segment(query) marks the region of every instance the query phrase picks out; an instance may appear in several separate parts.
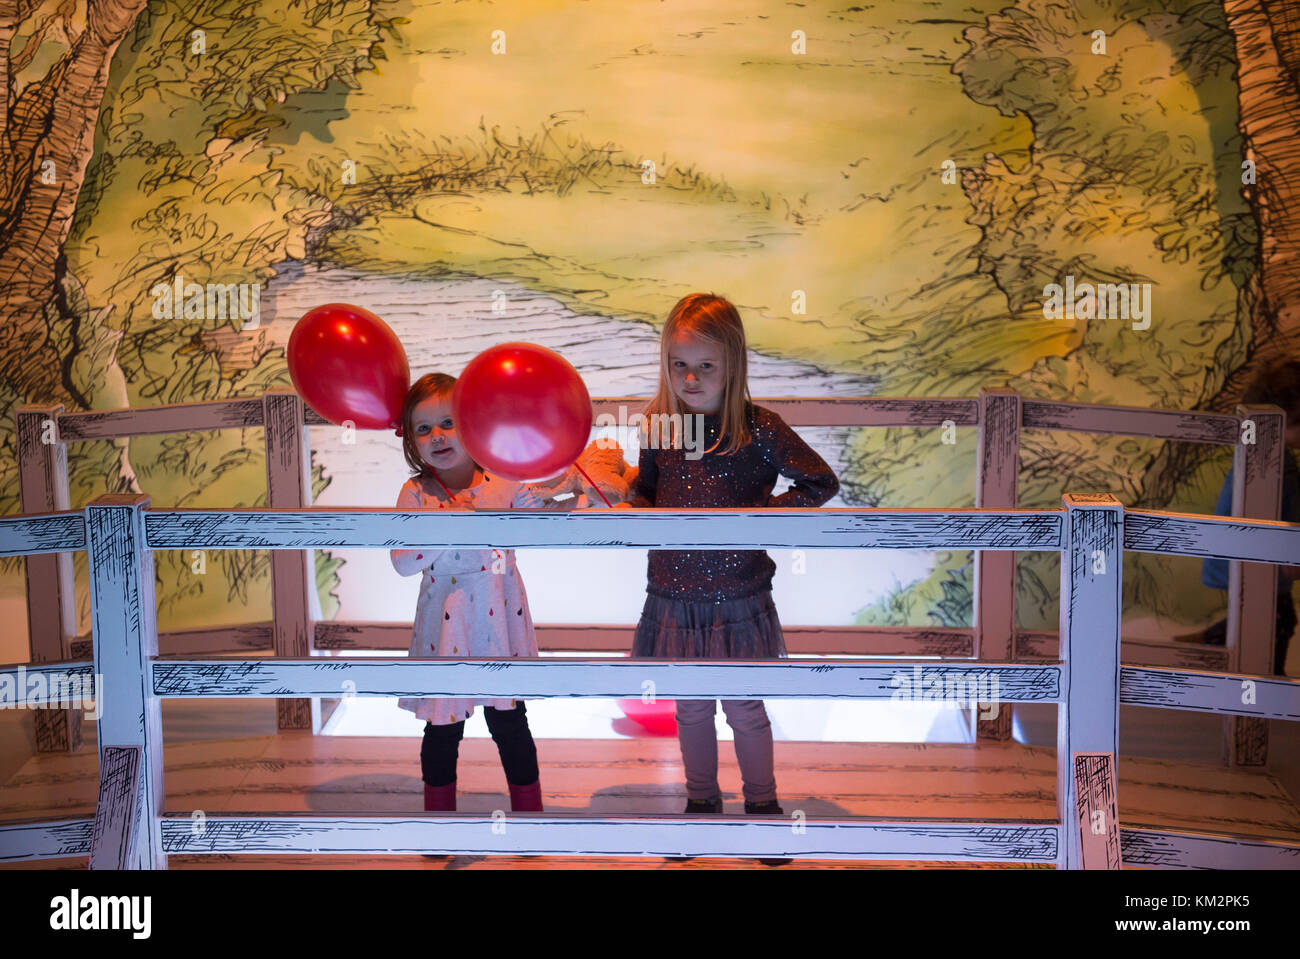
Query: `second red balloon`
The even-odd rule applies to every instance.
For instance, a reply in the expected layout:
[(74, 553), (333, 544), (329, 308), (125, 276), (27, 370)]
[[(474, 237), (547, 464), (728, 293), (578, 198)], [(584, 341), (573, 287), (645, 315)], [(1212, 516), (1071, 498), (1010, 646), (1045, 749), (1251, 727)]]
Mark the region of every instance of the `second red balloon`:
[(559, 353), (535, 344), (515, 342), (492, 347), (472, 359), (458, 379), (452, 397), (453, 415), (460, 439), (471, 458), (490, 471), (517, 482), (552, 477), (571, 466), (587, 444), (593, 420), (590, 395), (577, 371)]

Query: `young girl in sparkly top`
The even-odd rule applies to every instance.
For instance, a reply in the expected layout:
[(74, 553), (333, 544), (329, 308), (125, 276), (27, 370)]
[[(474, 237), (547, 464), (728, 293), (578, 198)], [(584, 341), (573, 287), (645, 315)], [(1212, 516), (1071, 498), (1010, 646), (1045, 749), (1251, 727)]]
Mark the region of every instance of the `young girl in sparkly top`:
[[(737, 309), (723, 297), (696, 292), (681, 299), (668, 316), (662, 336), (659, 390), (646, 409), (647, 422), (659, 428), (658, 435), (642, 435), (638, 471), (626, 507), (782, 508), (820, 506), (836, 494), (840, 484), (828, 465), (778, 416), (749, 399), (745, 332)], [(649, 551), (647, 597), (635, 635), (633, 656), (660, 658), (755, 659), (783, 657), (786, 651), (771, 588), (775, 565), (764, 550), (653, 550)], [(771, 728), (762, 700), (722, 701), (741, 772), (746, 814), (783, 814), (777, 801)], [(676, 711), (688, 798), (686, 813), (722, 813), (714, 719), (718, 701), (678, 701)], [(704, 428), (672, 437), (665, 432), (672, 414), (698, 417)], [(771, 496), (779, 473), (793, 481), (789, 491)], [(701, 440), (691, 450), (682, 439), (693, 436)]]

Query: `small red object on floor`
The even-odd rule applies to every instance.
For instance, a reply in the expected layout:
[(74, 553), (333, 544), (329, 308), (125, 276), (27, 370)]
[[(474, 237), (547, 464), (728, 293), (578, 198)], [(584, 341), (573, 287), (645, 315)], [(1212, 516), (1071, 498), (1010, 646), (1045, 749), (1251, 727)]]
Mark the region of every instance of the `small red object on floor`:
[(619, 699), (618, 704), (628, 718), (637, 723), (653, 734), (660, 735), (675, 735), (677, 731), (675, 715), (675, 700), (657, 700), (648, 704), (639, 699)]

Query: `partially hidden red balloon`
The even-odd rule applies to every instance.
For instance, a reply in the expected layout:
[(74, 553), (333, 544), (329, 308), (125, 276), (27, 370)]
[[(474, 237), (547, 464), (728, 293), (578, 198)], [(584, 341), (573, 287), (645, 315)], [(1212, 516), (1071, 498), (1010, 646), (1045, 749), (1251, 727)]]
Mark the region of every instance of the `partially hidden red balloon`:
[(379, 318), (361, 307), (333, 302), (311, 309), (296, 323), (288, 342), (287, 359), (294, 388), (310, 407), (330, 422), (340, 425), (349, 420), (357, 428), (372, 429), (394, 428), (400, 425), (401, 413), (409, 387), (409, 365), (403, 346), (394, 332)]
[(627, 717), (642, 726), (648, 731), (657, 735), (668, 735), (677, 733), (675, 700), (657, 700), (647, 704), (638, 699), (619, 699), (618, 704)]
[(470, 361), (456, 383), (451, 400), (458, 438), (472, 459), (493, 473), (517, 481), (550, 477), (570, 467), (587, 445), (593, 418), (590, 396), (576, 369), (558, 353), (534, 344), (514, 342), (489, 348)]

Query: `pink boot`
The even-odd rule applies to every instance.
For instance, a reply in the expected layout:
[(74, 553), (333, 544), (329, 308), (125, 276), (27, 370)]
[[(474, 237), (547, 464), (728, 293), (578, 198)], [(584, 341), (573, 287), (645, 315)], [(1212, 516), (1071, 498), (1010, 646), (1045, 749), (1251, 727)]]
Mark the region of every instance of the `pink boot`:
[(443, 786), (433, 787), (425, 783), (424, 788), (425, 803), (424, 807), (426, 811), (456, 811), (456, 781)]
[(512, 810), (516, 812), (544, 812), (539, 780), (531, 784), (521, 786), (508, 783)]

